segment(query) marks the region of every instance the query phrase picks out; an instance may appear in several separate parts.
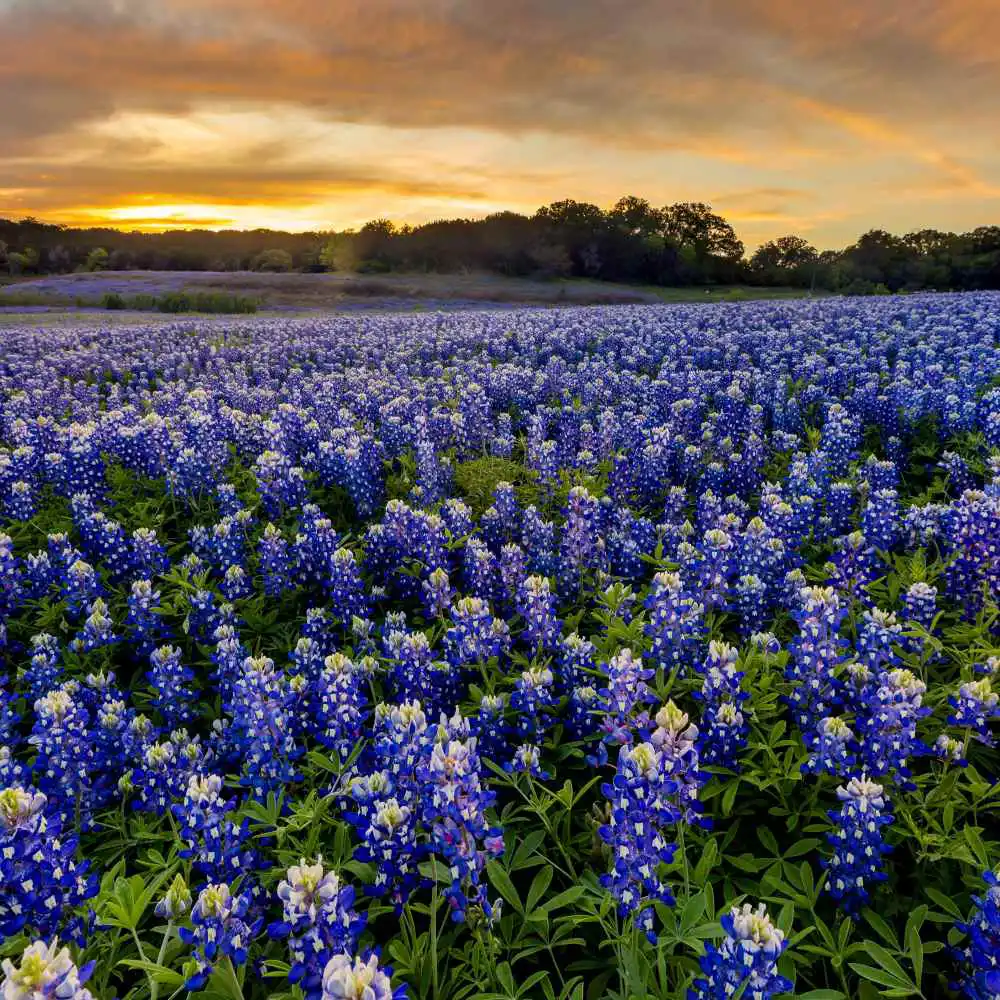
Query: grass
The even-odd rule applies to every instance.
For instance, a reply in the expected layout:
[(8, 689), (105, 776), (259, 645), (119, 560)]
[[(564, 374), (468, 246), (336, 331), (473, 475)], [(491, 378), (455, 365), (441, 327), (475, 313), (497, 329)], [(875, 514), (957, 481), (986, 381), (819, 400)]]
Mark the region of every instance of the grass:
[(777, 299), (793, 299), (826, 297), (834, 293), (819, 288), (811, 293), (809, 289), (786, 286), (769, 287), (740, 285), (721, 285), (708, 287), (677, 287), (641, 286), (647, 291), (657, 296), (661, 301), (682, 303), (687, 302), (754, 301)]
[(224, 292), (168, 292), (161, 295), (142, 294), (138, 295), (123, 295), (116, 291), (110, 291), (101, 296), (76, 296), (54, 292), (25, 291), (21, 292), (0, 292), (0, 306), (15, 307), (28, 307), (102, 309), (112, 311), (138, 311), (174, 314), (183, 313), (228, 314), (250, 314), (258, 312), (259, 303), (257, 299)]
[(46, 288), (36, 290), (31, 276), (0, 280), (0, 305), (47, 307), (133, 309), (173, 312), (252, 312), (252, 304), (265, 311), (335, 312), (346, 309), (433, 310), (461, 307), (552, 306), (709, 302), (797, 298), (808, 297), (808, 290), (788, 287), (763, 288), (747, 286), (671, 287), (629, 285), (578, 278), (538, 280), (472, 272), (465, 274), (398, 273), (380, 275), (231, 272), (166, 272), (135, 271), (44, 276)]

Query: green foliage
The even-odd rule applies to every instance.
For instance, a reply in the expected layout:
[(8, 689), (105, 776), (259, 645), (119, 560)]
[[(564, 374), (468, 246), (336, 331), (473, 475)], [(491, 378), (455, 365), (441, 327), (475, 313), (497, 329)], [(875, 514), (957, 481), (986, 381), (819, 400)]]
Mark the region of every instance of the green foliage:
[(463, 498), (477, 515), (481, 515), (483, 511), (491, 505), (494, 492), (498, 483), (506, 481), (514, 485), (520, 499), (526, 503), (533, 503), (539, 493), (531, 473), (520, 463), (492, 456), (485, 456), (481, 458), (455, 464), (454, 477), (457, 494)]

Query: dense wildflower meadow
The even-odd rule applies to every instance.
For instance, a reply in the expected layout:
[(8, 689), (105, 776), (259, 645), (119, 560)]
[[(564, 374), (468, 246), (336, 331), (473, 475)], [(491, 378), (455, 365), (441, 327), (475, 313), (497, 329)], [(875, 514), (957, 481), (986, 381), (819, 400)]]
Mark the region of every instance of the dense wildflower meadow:
[(994, 742), (1000, 711), (1000, 295), (976, 295), (296, 319), (208, 318), (129, 327), (3, 328), (0, 338), (0, 996), (5, 1000), (207, 997), (378, 1000), (729, 998), (1000, 997), (1000, 756)]

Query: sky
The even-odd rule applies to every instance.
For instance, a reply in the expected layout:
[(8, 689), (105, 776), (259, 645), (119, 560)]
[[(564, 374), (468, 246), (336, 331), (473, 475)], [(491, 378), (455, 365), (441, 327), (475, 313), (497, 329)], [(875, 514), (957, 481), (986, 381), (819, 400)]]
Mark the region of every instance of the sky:
[(872, 227), (900, 233), (927, 227), (961, 231), (1000, 221), (1000, 57), (1000, 2), (991, 0), (362, 0), (0, 0), (0, 217), (153, 230), (177, 227), (319, 229), (355, 227), (376, 216), (413, 224), (435, 218), (478, 217), (506, 209), (531, 213), (542, 204), (568, 197), (608, 206), (625, 194), (641, 195), (656, 205), (704, 200), (729, 219), (748, 246), (794, 232), (823, 248), (841, 247)]

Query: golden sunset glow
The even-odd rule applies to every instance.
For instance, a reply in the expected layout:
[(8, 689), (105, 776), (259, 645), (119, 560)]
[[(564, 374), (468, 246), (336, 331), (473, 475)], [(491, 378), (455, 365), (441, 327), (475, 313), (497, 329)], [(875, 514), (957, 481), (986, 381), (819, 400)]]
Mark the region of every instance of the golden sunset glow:
[(445, 217), (479, 217), (501, 209), (528, 211), (566, 196), (607, 206), (624, 193), (642, 194), (655, 204), (703, 199), (731, 220), (748, 245), (792, 231), (824, 246), (842, 245), (872, 226), (900, 232), (926, 226), (962, 230), (1000, 214), (999, 63), (986, 39), (1000, 37), (1000, 7), (988, 0), (918, 4), (892, 0), (809, 5), (787, 0), (590, 0), (418, 2), (414, 0), (316, 3), (305, 0), (92, 0), (0, 0), (0, 83), (7, 98), (0, 120), (0, 216), (157, 231), (174, 227), (320, 229), (352, 227), (379, 215), (410, 223)]

